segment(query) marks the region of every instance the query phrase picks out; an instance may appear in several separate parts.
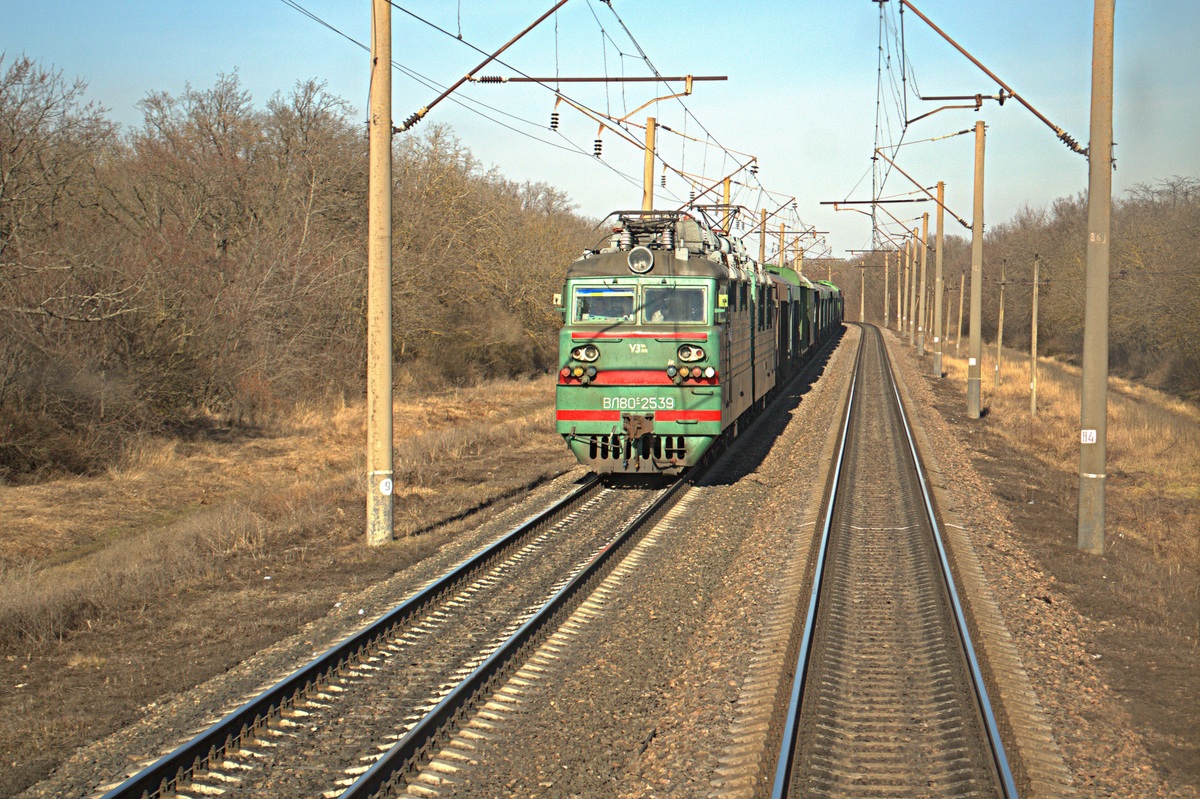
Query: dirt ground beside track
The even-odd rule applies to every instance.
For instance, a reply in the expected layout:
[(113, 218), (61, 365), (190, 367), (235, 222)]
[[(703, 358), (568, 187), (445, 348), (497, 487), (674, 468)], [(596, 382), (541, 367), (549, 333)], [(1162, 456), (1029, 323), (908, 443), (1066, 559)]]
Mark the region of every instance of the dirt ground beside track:
[[(337, 602), (433, 553), (475, 514), (504, 505), (534, 486), (576, 466), (553, 427), (553, 382), (543, 378), (412, 397), (397, 393), (397, 473), (396, 528), (412, 534), (377, 549), (364, 546), (365, 510), (361, 495), (364, 432), (361, 408), (330, 409), (285, 425), (285, 432), (255, 433), (219, 430), (191, 441), (163, 445), (169, 454), (103, 476), (65, 479), (34, 486), (0, 486), (0, 584), (27, 578), (30, 571), (65, 577), (85, 568), (111, 544), (145, 535), (180, 535), (208, 533), (205, 526), (248, 515), (263, 530), (264, 546), (236, 544), (218, 553), (222, 567), (210, 575), (180, 574), (179, 588), (159, 588), (142, 603), (98, 611), (60, 639), (9, 644), (0, 649), (0, 796), (14, 796), (61, 765), (75, 750), (139, 719), (150, 708), (213, 677), (330, 612)], [(236, 509), (214, 517), (218, 508)]]
[[(0, 796), (14, 796), (60, 766), (79, 748), (137, 720), (149, 708), (222, 672), (329, 611), (341, 598), (427, 556), (454, 535), (455, 527), (440, 524), (506, 502), (522, 490), (575, 467), (553, 428), (553, 383), (546, 379), (439, 394), (408, 403), (398, 425), (398, 449), (410, 442), (411, 462), (443, 460), (449, 467), (436, 474), (411, 472), (412, 491), (398, 498), (398, 520), (415, 534), (376, 550), (363, 546), (361, 409), (343, 409), (286, 433), (220, 436), (175, 447), (168, 468), (0, 489), (0, 579), (11, 580), (23, 570), (75, 568), (115, 540), (157, 530), (220, 505), (267, 495), (286, 508), (262, 516), (281, 529), (272, 547), (233, 553), (221, 579), (187, 581), (132, 610), (100, 615), (55, 640), (8, 646), (0, 652)], [(964, 425), (965, 401), (960, 385), (930, 379), (934, 408), (974, 451), (973, 464), (991, 485), (990, 501), (1007, 514), (1039, 569), (1055, 579), (1045, 602), (1069, 601), (1085, 621), (1073, 634), (1086, 641), (1114, 701), (1096, 703), (1089, 697), (1062, 697), (1095, 725), (1125, 725), (1150, 754), (1154, 768), (1181, 797), (1200, 793), (1200, 755), (1195, 740), (1200, 725), (1198, 632), (1159, 612), (1163, 601), (1178, 606), (1171, 618), (1198, 618), (1195, 574), (1165, 578), (1163, 562), (1132, 542), (1118, 541), (1104, 558), (1082, 557), (1074, 547), (1074, 475), (1030, 466), (1030, 458), (993, 431), (994, 417)], [(318, 485), (300, 496), (311, 507), (299, 522), (296, 484)], [(471, 445), (486, 427), (504, 431), (484, 448)]]
[[(983, 414), (979, 420), (968, 420), (965, 382), (947, 377), (936, 381), (930, 372), (931, 356), (918, 360), (908, 346), (893, 339), (892, 350), (908, 363), (908, 382), (921, 381), (917, 395), (931, 401), (933, 414), (945, 422), (939, 427), (987, 484), (978, 505), (1004, 518), (1016, 544), (1009, 552), (1004, 542), (988, 543), (983, 554), (988, 580), (1002, 580), (998, 573), (1010, 569), (1033, 573), (1041, 587), (1031, 605), (1060, 606), (1057, 618), (1075, 619), (1060, 629), (1062, 641), (1044, 642), (1048, 659), (1064, 659), (1067, 651), (1083, 653), (1089, 664), (1055, 663), (1060, 675), (1074, 675), (1080, 681), (1035, 685), (1043, 703), (1059, 710), (1057, 736), (1071, 762), (1074, 747), (1077, 784), (1082, 796), (1114, 795), (1099, 786), (1121, 782), (1122, 777), (1097, 772), (1153, 767), (1171, 796), (1200, 796), (1200, 585), (1200, 573), (1188, 563), (1153, 552), (1140, 538), (1120, 532), (1124, 522), (1110, 507), (1105, 556), (1084, 555), (1076, 549), (1078, 472), (1048, 467), (1023, 440), (1019, 413), (1009, 405), (989, 407), (989, 363), (983, 362)], [(1127, 476), (1121, 473), (1110, 457), (1109, 502)], [(1042, 378), (1076, 380), (1077, 375), (1047, 367)], [(1112, 763), (1091, 764), (1089, 774), (1078, 762), (1103, 760), (1104, 753), (1112, 753)], [(985, 562), (1016, 561), (992, 573)], [(1015, 612), (1006, 620), (1010, 630), (1022, 620)], [(1138, 765), (1143, 748), (1154, 765)], [(1173, 534), (1197, 536), (1200, 530), (1175, 530)], [(1099, 678), (1090, 684), (1078, 676), (1083, 673)]]

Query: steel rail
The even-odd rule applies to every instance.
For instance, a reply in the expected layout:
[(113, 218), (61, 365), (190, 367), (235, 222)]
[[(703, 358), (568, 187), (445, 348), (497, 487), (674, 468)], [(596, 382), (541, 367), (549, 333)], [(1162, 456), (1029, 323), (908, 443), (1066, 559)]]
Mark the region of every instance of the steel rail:
[(582, 569), (529, 619), (376, 762), (340, 795), (339, 799), (368, 799), (392, 788), (393, 783), (406, 771), (416, 768), (424, 757), (430, 755), (440, 736), (459, 717), (466, 712), (477, 695), (484, 691), (540, 632), (571, 607), (571, 602), (596, 576), (602, 576), (615, 555), (635, 539), (638, 533), (656, 521), (674, 504), (684, 487), (692, 483), (696, 475), (689, 473), (679, 478), (648, 507), (636, 517)]
[[(338, 799), (367, 799), (381, 795), (403, 772), (417, 768), (421, 759), (429, 755), (439, 735), (463, 713), (474, 699), (515, 657), (596, 577), (603, 574), (614, 556), (633, 540), (641, 530), (655, 523), (677, 502), (685, 487), (692, 484), (715, 465), (715, 459), (682, 475), (649, 506), (637, 516), (581, 570), (498, 648), (398, 741), (377, 761), (340, 795)], [(794, 374), (789, 384), (808, 372), (816, 362), (815, 357)], [(813, 355), (827, 350), (836, 340), (831, 335)], [(754, 419), (744, 435), (748, 438), (758, 426), (760, 417)]]
[(822, 579), (842, 469), (844, 463), (851, 413), (855, 402), (859, 367), (863, 349), (863, 339), (860, 338), (850, 387), (847, 398), (833, 476), (831, 480), (826, 513), (821, 535), (811, 594), (809, 599), (795, 673), (793, 679), (772, 792), (772, 799), (784, 799), (790, 782), (794, 749), (804, 684), (808, 670)]
[(986, 687), (960, 601), (940, 529), (938, 525), (926, 479), (896, 381), (893, 376), (891, 359), (885, 346), (883, 352), (884, 360), (888, 367), (887, 371), (913, 463), (916, 469), (924, 505), (932, 530), (939, 557), (939, 562), (953, 609), (953, 614), (965, 658), (968, 664), (974, 690), (1006, 799), (1017, 799), (1018, 793)]
[(242, 739), (263, 729), (267, 723), (315, 687), (327, 683), (330, 677), (348, 670), (365, 651), (397, 627), (409, 621), (443, 594), (523, 538), (573, 509), (603, 484), (593, 475), (578, 488), (430, 583), (368, 626), (350, 636), (290, 675), (233, 711), (188, 741), (102, 795), (101, 799), (153, 799), (177, 790), (179, 784), (215, 761)]
[[(909, 422), (903, 406), (886, 346), (880, 341), (886, 371), (921, 490), (924, 509), (932, 528), (941, 572), (951, 604), (953, 617), (979, 709), (1005, 799), (1018, 799), (1019, 795), (972, 642), (954, 580)], [(864, 335), (857, 355), (830, 492), (820, 543), (811, 592), (772, 789), (772, 799), (783, 799), (787, 796), (791, 781), (796, 734), (808, 670), (823, 574), (837, 497), (862, 353)], [(865, 334), (869, 326), (862, 325)]]

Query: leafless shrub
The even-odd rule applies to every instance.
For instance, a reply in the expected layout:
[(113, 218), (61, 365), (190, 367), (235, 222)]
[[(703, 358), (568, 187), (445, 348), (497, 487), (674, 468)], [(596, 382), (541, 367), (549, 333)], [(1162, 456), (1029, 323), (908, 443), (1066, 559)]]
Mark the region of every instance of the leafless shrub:
[[(302, 82), (257, 108), (235, 74), (220, 76), (211, 88), (186, 88), (180, 95), (153, 92), (142, 101), (143, 122), (121, 137), (100, 108), (82, 103), (83, 86), (23, 58), (10, 63), (0, 56), (0, 413), (0, 476), (22, 481), (58, 471), (95, 471), (120, 461), (125, 436), (160, 432), (214, 418), (254, 428), (284, 423), (290, 406), (340, 393), (353, 397), (363, 386), (367, 138), (354, 110), (314, 81)], [(394, 336), (399, 375), (466, 386), (486, 377), (543, 370), (554, 364), (556, 319), (547, 301), (567, 264), (589, 231), (562, 193), (542, 184), (516, 184), (484, 169), (445, 128), (435, 126), (396, 145)]]

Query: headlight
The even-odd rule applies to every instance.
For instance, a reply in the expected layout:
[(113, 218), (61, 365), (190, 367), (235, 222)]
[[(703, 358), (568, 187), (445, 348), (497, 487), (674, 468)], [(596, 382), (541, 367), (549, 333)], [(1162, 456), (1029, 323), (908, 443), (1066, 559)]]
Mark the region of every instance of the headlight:
[(594, 345), (589, 344), (572, 349), (571, 354), (573, 359), (586, 362), (593, 362), (597, 360), (600, 354), (598, 348)]
[(636, 274), (644, 274), (650, 271), (653, 267), (653, 254), (646, 246), (639, 246), (632, 249), (627, 256), (627, 262), (630, 270)]
[(679, 347), (677, 353), (680, 360), (687, 362), (702, 360), (705, 356), (704, 350), (697, 346), (686, 344)]

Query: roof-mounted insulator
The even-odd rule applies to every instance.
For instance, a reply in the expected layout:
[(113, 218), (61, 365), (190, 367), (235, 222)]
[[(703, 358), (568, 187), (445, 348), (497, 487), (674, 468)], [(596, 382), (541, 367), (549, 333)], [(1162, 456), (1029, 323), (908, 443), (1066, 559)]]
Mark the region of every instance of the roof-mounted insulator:
[(560, 116), (558, 111), (552, 111), (550, 118), (550, 126), (549, 126), (551, 130), (557, 130), (559, 126), (559, 120)]
[(598, 138), (594, 140), (594, 156), (598, 158), (602, 156), (602, 152), (603, 144), (602, 139)]

